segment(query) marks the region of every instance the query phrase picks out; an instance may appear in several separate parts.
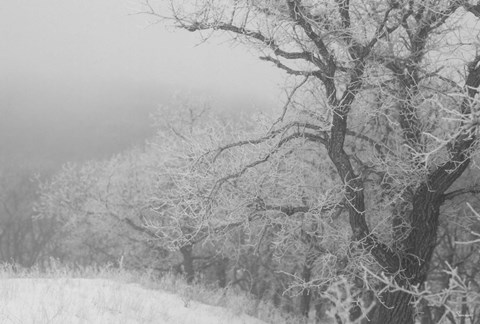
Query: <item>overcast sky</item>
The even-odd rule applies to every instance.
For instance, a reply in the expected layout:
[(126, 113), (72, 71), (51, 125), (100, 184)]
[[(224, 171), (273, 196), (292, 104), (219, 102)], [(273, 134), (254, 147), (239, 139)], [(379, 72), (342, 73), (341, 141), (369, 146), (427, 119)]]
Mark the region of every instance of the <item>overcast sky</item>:
[[(185, 93), (189, 91), (205, 93), (214, 101), (229, 99), (235, 101), (244, 100), (247, 105), (269, 105), (278, 94), (279, 74), (271, 65), (260, 61), (252, 54), (241, 48), (234, 48), (218, 40), (198, 46), (199, 37), (192, 33), (167, 30), (160, 25), (147, 26), (148, 17), (128, 14), (133, 12), (130, 0), (16, 0), (2, 1), (0, 17), (0, 121), (20, 120), (23, 128), (44, 132), (44, 124), (64, 123), (64, 116), (71, 116), (72, 120), (79, 119), (88, 125), (89, 119), (105, 118), (100, 111), (123, 110), (138, 106), (138, 114), (143, 114), (177, 90)], [(9, 143), (22, 140), (13, 131), (7, 135)]]

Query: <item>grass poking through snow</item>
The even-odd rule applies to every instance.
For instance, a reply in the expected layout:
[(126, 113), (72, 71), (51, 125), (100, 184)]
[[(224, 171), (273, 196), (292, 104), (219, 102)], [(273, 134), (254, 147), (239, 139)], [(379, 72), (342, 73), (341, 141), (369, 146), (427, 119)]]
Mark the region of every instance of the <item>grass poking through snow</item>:
[(158, 280), (153, 279), (152, 275), (147, 272), (143, 273), (110, 268), (89, 268), (77, 270), (53, 263), (52, 268), (45, 272), (37, 270), (18, 270), (9, 265), (0, 266), (0, 323), (29, 324), (66, 324), (84, 323), (93, 324), (123, 323), (188, 324), (203, 324), (226, 323), (230, 324), (291, 323), (299, 323), (298, 319), (290, 318), (274, 309), (270, 304), (257, 301), (245, 294), (236, 292), (232, 289), (218, 289), (208, 288), (200, 284), (189, 285), (182, 279), (171, 275), (167, 275)]

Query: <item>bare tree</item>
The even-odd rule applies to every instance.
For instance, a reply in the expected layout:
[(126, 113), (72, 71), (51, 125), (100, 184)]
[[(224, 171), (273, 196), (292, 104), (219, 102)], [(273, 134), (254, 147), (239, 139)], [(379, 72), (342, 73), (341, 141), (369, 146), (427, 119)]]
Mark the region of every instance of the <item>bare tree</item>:
[[(277, 156), (288, 157), (288, 147), (299, 156), (298, 146), (312, 151), (313, 158), (334, 166), (333, 179), (340, 184), (353, 240), (357, 249), (367, 252), (381, 268), (401, 289), (382, 289), (379, 298), (380, 303), (371, 319), (373, 323), (413, 323), (415, 317), (414, 296), (409, 289), (424, 283), (437, 241), (440, 209), (452, 185), (468, 167), (477, 150), (477, 136), (479, 121), (477, 94), (480, 83), (480, 57), (478, 53), (477, 24), (480, 4), (457, 0), (352, 1), (347, 0), (315, 1), (300, 0), (220, 1), (198, 1), (193, 3), (172, 0), (168, 1), (146, 1), (141, 11), (163, 21), (169, 21), (180, 28), (209, 37), (210, 31), (227, 33), (235, 41), (255, 47), (262, 53), (260, 58), (275, 65), (298, 81), (279, 118), (270, 125), (262, 135), (221, 147), (213, 155), (210, 166), (220, 163), (240, 165), (227, 157), (233, 149), (249, 147), (254, 158), (241, 160), (243, 167), (221, 175), (206, 195), (211, 202), (223, 186), (235, 187), (253, 172), (267, 172), (266, 162)], [(308, 203), (285, 206), (274, 206), (264, 197), (259, 197), (256, 210), (271, 208), (285, 215), (288, 206), (290, 218), (328, 209), (326, 205)], [(205, 215), (214, 210), (211, 203), (200, 205)], [(292, 191), (284, 187), (283, 197), (291, 197)], [(239, 198), (231, 196), (231, 204)], [(314, 229), (311, 234), (318, 237)]]
[[(193, 205), (189, 201), (191, 193), (184, 191), (188, 188), (183, 185), (182, 174), (188, 166), (188, 146), (183, 145), (186, 136), (194, 136), (192, 124), (202, 115), (187, 109), (185, 114), (188, 121), (184, 130), (175, 127), (175, 118), (170, 119), (164, 129), (159, 125), (159, 135), (145, 145), (145, 149), (133, 149), (122, 153), (103, 161), (90, 161), (80, 164), (68, 163), (49, 180), (43, 183), (40, 189), (40, 198), (36, 205), (37, 219), (55, 221), (59, 226), (59, 231), (55, 233), (51, 248), (52, 254), (63, 261), (83, 264), (100, 263), (117, 263), (121, 258), (124, 266), (139, 268), (146, 267), (164, 272), (177, 271), (184, 274), (188, 282), (192, 282), (196, 275), (196, 264), (201, 270), (220, 263), (224, 256), (210, 252), (211, 248), (203, 247), (200, 253), (195, 245), (206, 237), (205, 233), (197, 231), (198, 227), (194, 213), (188, 212)], [(172, 136), (162, 136), (162, 130), (168, 132)]]
[(35, 214), (33, 208), (35, 202), (38, 197), (38, 190), (39, 180), (35, 178), (42, 170), (38, 170), (20, 165), (4, 167), (0, 171), (0, 260), (3, 262), (9, 262), (20, 266), (29, 267), (33, 265), (45, 256), (50, 239), (56, 229), (54, 222), (47, 220), (39, 220), (34, 217)]

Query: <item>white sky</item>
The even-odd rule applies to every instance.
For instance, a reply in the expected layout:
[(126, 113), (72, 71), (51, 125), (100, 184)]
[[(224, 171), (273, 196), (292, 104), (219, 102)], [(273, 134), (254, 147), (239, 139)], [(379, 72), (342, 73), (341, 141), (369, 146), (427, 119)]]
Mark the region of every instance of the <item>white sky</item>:
[[(239, 47), (235, 48), (218, 40), (197, 46), (199, 42), (198, 35), (172, 29), (168, 31), (160, 25), (146, 27), (149, 17), (132, 14), (131, 4), (137, 0), (11, 0), (1, 2), (0, 9), (0, 128), (5, 129), (3, 122), (9, 126), (19, 124), (24, 128), (41, 133), (50, 128), (51, 137), (55, 137), (51, 124), (65, 125), (65, 119), (81, 119), (85, 124), (90, 119), (103, 119), (106, 111), (121, 111), (135, 107), (133, 111), (152, 110), (175, 91), (197, 93), (202, 92), (214, 103), (238, 107), (270, 105), (279, 96), (278, 86), (282, 81), (281, 73), (270, 64), (260, 61), (254, 55)], [(24, 134), (25, 130), (11, 131), (4, 134), (0, 131), (0, 149), (6, 138), (11, 143)], [(83, 136), (78, 129), (77, 136)]]
[(0, 64), (2, 88), (8, 87), (10, 82), (19, 80), (27, 87), (39, 84), (54, 89), (78, 92), (107, 88), (119, 82), (134, 86), (149, 84), (159, 85), (167, 84), (189, 88), (206, 88), (225, 93), (245, 93), (273, 98), (277, 80), (275, 68), (259, 61), (253, 56), (238, 48), (234, 49), (225, 44), (221, 46), (206, 44), (198, 46), (198, 36), (185, 32), (167, 32), (160, 24), (146, 28), (147, 16), (128, 16), (127, 0), (17, 0), (2, 2), (0, 13)]

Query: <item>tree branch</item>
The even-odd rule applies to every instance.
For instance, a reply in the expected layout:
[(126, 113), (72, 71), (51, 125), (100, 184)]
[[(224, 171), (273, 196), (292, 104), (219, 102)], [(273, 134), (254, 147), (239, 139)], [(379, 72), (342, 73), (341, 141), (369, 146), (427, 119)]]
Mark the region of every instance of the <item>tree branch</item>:
[(320, 68), (324, 68), (325, 64), (311, 52), (307, 51), (297, 52), (289, 52), (282, 49), (280, 47), (273, 38), (268, 37), (258, 31), (251, 30), (244, 27), (236, 26), (230, 23), (226, 23), (206, 24), (198, 22), (194, 22), (189, 25), (182, 25), (183, 28), (191, 32), (211, 29), (216, 30), (221, 30), (231, 32), (240, 35), (255, 39), (267, 46), (272, 50), (275, 55), (291, 60), (304, 60), (311, 63)]
[(305, 19), (305, 14), (299, 0), (286, 0), (292, 20), (298, 23), (302, 28), (307, 36), (315, 45), (319, 51), (320, 54), (326, 63), (323, 68), (328, 68), (327, 76), (333, 76), (335, 68), (335, 64), (333, 56), (329, 52), (325, 44), (322, 39), (318, 34), (314, 32), (312, 25)]
[(446, 200), (451, 200), (461, 195), (468, 194), (476, 194), (480, 193), (480, 185), (477, 185), (473, 186), (456, 190), (444, 194), (443, 199)]
[(321, 72), (320, 70), (314, 71), (303, 71), (295, 70), (287, 66), (278, 60), (270, 56), (261, 56), (260, 59), (264, 61), (268, 61), (273, 63), (279, 68), (285, 71), (286, 71), (287, 74), (299, 76), (304, 76), (309, 77), (307, 76), (321, 75), (322, 70)]
[(273, 123), (271, 127), (267, 133), (271, 133), (272, 131), (278, 123), (283, 122), (283, 120), (286, 114), (288, 108), (296, 92), (308, 81), (309, 77), (309, 75), (305, 76), (304, 80), (294, 87), (288, 95), (287, 93), (287, 99), (283, 107), (281, 116)]
[[(310, 138), (320, 142), (325, 145), (328, 141), (328, 137), (325, 131), (319, 126), (313, 124), (302, 122), (292, 122), (285, 125), (278, 129), (274, 130), (270, 130), (265, 136), (258, 138), (247, 140), (240, 141), (233, 143), (228, 144), (221, 147), (215, 150), (216, 153), (212, 160), (214, 161), (219, 157), (222, 152), (231, 148), (238, 147), (246, 145), (254, 145), (259, 144), (271, 139), (280, 134), (284, 134), (290, 129), (295, 127), (298, 129), (307, 129), (318, 132), (317, 136), (312, 134), (311, 135), (305, 134)], [(204, 154), (204, 156), (212, 152), (211, 151)]]
[[(450, 150), (451, 159), (432, 172), (428, 177), (428, 183), (430, 190), (436, 191), (439, 194), (443, 194), (463, 172), (466, 169), (470, 162), (469, 150), (475, 142), (476, 138), (475, 131), (480, 125), (475, 122), (469, 125), (464, 122), (461, 126), (463, 130), (452, 142), (450, 146)], [(478, 88), (480, 85), (480, 55), (477, 55), (475, 59), (468, 65), (468, 73), (465, 86), (467, 97), (463, 99), (460, 108), (461, 114), (468, 115), (472, 113), (473, 99), (478, 92)]]
[(315, 142), (319, 142), (325, 145), (327, 144), (325, 138), (316, 134), (312, 134), (298, 131), (282, 139), (276, 144), (274, 148), (267, 153), (263, 158), (256, 160), (246, 165), (242, 169), (235, 173), (226, 176), (216, 181), (210, 192), (208, 196), (209, 198), (216, 194), (221, 187), (224, 183), (231, 179), (237, 178), (241, 176), (248, 170), (268, 161), (272, 156), (276, 154), (283, 145), (295, 139), (302, 138)]

